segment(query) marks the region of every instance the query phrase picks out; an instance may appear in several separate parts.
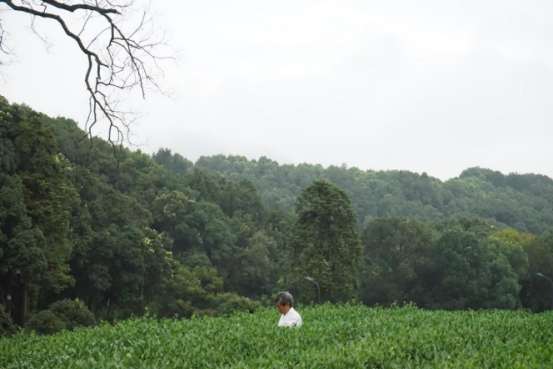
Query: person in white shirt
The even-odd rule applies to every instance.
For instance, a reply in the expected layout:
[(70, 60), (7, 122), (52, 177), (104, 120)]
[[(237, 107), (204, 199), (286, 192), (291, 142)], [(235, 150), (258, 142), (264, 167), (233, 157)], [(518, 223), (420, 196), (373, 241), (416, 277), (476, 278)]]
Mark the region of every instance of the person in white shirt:
[(275, 303), (280, 313), (282, 314), (278, 323), (278, 327), (291, 327), (295, 326), (300, 327), (302, 324), (302, 319), (300, 315), (293, 307), (293, 298), (291, 294), (287, 292), (282, 292), (275, 298)]

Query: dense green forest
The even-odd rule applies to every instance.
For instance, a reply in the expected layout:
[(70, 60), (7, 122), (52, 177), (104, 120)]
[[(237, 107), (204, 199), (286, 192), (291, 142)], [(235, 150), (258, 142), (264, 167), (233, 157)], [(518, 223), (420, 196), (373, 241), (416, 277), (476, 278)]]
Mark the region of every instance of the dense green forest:
[(395, 171), (375, 172), (343, 167), (324, 168), (317, 165), (282, 165), (263, 157), (258, 160), (219, 156), (200, 158), (195, 164), (164, 148), (153, 155), (114, 146), (98, 138), (88, 139), (75, 122), (64, 118), (50, 118), (23, 105), (10, 104), (0, 96), (0, 334), (14, 332), (14, 324), (45, 333), (82, 325), (92, 325), (101, 320), (122, 319), (147, 312), (162, 317), (227, 314), (236, 310), (252, 310), (271, 301), (276, 292), (289, 289), (302, 304), (317, 300), (316, 288), (302, 277), (309, 275), (320, 283), (322, 301), (339, 302), (358, 300), (369, 305), (411, 302), (428, 309), (526, 308), (536, 312), (548, 309), (550, 288), (546, 280), (534, 277), (536, 272), (553, 272), (553, 181), (546, 176), (508, 174), (477, 168), (467, 169), (460, 177), (444, 182), (424, 174)]
[[(530, 174), (523, 175), (515, 174), (504, 175), (500, 172), (479, 168), (471, 168), (462, 172), (459, 177), (443, 182), (424, 173), (420, 174), (404, 171), (363, 171), (357, 168), (331, 166), (325, 169), (320, 165), (304, 164), (296, 165), (281, 165), (265, 157), (255, 160), (249, 160), (240, 156), (220, 156), (202, 157), (195, 163), (195, 168), (221, 174), (234, 181), (250, 180), (255, 186), (266, 204), (278, 203), (285, 209), (293, 212), (296, 198), (301, 190), (317, 179), (325, 179), (345, 190), (351, 198), (358, 216), (358, 229), (364, 227), (372, 220), (379, 217), (402, 217), (427, 222), (468, 217), (478, 217), (497, 227), (511, 227), (521, 232), (540, 234), (550, 229), (553, 224), (553, 180), (547, 176)], [(190, 170), (194, 165), (177, 155), (171, 156), (167, 150), (159, 150), (157, 161), (173, 171)]]

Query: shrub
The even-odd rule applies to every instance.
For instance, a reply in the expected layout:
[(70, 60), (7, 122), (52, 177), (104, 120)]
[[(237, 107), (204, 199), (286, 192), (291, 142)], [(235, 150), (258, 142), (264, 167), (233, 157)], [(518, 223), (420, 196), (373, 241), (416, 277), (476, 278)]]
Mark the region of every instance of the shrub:
[(12, 322), (11, 318), (5, 310), (3, 305), (0, 305), (0, 337), (6, 335), (10, 335), (16, 333), (16, 329)]
[(45, 310), (39, 312), (32, 315), (26, 327), (27, 331), (34, 331), (38, 334), (51, 334), (56, 333), (62, 330), (66, 329), (64, 322), (59, 318), (50, 310)]
[(214, 315), (219, 316), (224, 315), (228, 316), (235, 312), (240, 311), (250, 312), (252, 313), (262, 305), (259, 302), (250, 300), (249, 298), (243, 297), (230, 293), (224, 293), (222, 294), (217, 294), (214, 300), (216, 307), (214, 311)]
[(49, 310), (55, 314), (65, 325), (66, 329), (72, 330), (79, 326), (92, 326), (96, 325), (96, 319), (90, 310), (86, 307), (82, 301), (65, 299), (56, 302), (50, 305)]

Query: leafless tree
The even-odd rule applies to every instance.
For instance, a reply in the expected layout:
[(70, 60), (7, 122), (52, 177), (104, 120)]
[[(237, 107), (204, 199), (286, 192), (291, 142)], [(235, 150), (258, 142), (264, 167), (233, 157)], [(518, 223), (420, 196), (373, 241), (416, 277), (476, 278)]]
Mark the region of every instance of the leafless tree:
[[(155, 17), (146, 6), (138, 12), (135, 8), (139, 5), (136, 0), (0, 0), (0, 11), (5, 16), (10, 11), (30, 14), (31, 29), (42, 38), (34, 25), (39, 21), (54, 22), (62, 29), (66, 36), (74, 41), (76, 47), (86, 58), (87, 62), (83, 64), (84, 81), (89, 95), (89, 112), (85, 129), (88, 135), (92, 136), (94, 126), (100, 122), (107, 122), (109, 126), (109, 141), (116, 146), (129, 138), (130, 126), (136, 117), (136, 112), (126, 111), (119, 108), (121, 101), (133, 90), (138, 90), (145, 99), (147, 89), (165, 93), (161, 85), (163, 78), (163, 72), (159, 63), (163, 59), (175, 59), (175, 55), (171, 54), (167, 46), (165, 34), (158, 32), (154, 23)], [(0, 57), (11, 53), (6, 41), (6, 33), (0, 18)]]

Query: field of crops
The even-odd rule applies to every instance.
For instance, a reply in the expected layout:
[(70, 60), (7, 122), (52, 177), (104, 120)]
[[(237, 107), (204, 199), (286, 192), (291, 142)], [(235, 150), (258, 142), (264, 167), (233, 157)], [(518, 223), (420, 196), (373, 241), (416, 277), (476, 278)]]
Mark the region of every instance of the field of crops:
[(276, 309), (262, 309), (253, 314), (237, 314), (229, 318), (216, 318), (157, 321), (153, 318), (130, 320), (112, 326), (105, 324), (95, 328), (62, 333), (51, 336), (20, 335), (7, 339), (0, 339), (0, 368), (258, 368), (495, 368), (553, 368), (553, 313), (533, 314), (503, 311), (458, 312), (426, 311), (412, 307), (384, 309), (358, 306), (325, 306), (297, 310), (303, 315), (304, 326), (300, 328), (277, 328), (279, 315)]

